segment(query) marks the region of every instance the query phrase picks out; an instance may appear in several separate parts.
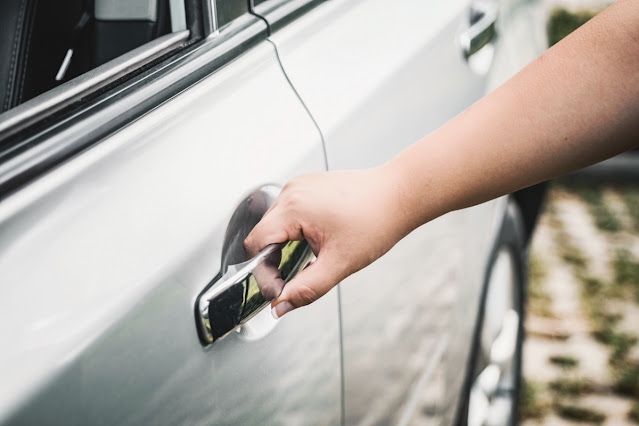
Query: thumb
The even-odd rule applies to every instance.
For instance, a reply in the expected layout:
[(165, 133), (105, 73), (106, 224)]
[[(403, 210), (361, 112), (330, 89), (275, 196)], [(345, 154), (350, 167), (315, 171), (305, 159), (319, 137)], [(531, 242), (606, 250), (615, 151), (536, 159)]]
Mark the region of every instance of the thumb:
[(342, 278), (336, 267), (338, 263), (330, 260), (331, 256), (327, 254), (318, 256), (317, 260), (299, 273), (289, 282), (285, 286), (282, 292), (278, 298), (272, 302), (272, 314), (276, 319), (281, 317), (292, 310), (312, 303), (317, 300), (329, 291), (340, 282)]

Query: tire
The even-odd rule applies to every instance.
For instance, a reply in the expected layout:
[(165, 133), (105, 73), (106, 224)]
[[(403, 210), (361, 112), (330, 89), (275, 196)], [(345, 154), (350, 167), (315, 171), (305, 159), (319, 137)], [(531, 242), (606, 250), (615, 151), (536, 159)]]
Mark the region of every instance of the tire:
[(524, 332), (523, 326), (524, 314), (525, 278), (525, 232), (524, 221), (517, 203), (511, 199), (508, 204), (502, 227), (491, 254), (488, 264), (475, 333), (459, 410), (456, 424), (463, 426), (489, 425), (493, 426), (514, 425), (519, 423), (519, 400), (521, 388), (521, 363)]

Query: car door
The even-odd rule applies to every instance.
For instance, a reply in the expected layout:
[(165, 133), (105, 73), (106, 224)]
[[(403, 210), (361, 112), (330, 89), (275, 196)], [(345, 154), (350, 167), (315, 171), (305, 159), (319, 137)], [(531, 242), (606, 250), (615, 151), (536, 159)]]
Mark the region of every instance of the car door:
[[(297, 3), (268, 0), (255, 6), (275, 30), (270, 38), (276, 46), (285, 72), (324, 134), (329, 170), (378, 166), (408, 146), (444, 123), (483, 95), (488, 84), (494, 51), (496, 5), (490, 2), (401, 0), (392, 2), (377, 0), (315, 2), (313, 11), (285, 26), (278, 24), (287, 20), (281, 3)], [(489, 203), (473, 214), (454, 212), (419, 228), (371, 266), (346, 279), (341, 285), (346, 424), (381, 424), (418, 422), (451, 422), (461, 389), (477, 311), (481, 286), (497, 204)], [(478, 242), (478, 252), (465, 250), (469, 231)]]
[[(341, 373), (337, 291), (333, 291), (316, 304), (277, 321), (265, 310), (253, 318), (244, 311), (244, 325), (234, 324), (227, 336), (211, 343), (198, 334), (199, 296), (243, 258), (237, 256), (244, 237), (285, 181), (296, 174), (326, 170), (320, 133), (285, 77), (272, 44), (267, 41), (266, 23), (247, 12), (248, 3), (227, 1), (186, 12), (192, 25), (204, 23), (201, 35), (120, 77), (116, 82), (57, 108), (65, 113), (45, 115), (42, 102), (54, 103), (96, 75), (58, 87), (53, 97), (46, 93), (0, 116), (4, 142), (0, 170), (0, 320), (0, 378), (0, 424), (299, 424), (305, 419), (321, 425), (341, 422)], [(98, 70), (98, 76), (121, 63), (117, 60)], [(130, 71), (132, 55), (124, 57)]]

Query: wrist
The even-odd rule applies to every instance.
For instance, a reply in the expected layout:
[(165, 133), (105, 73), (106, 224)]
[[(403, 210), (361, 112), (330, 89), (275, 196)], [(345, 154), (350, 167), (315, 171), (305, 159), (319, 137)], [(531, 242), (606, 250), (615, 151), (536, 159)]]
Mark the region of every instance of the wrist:
[(442, 161), (443, 153), (430, 141), (423, 140), (418, 144), (422, 145), (420, 152), (414, 152), (415, 146), (409, 148), (392, 159), (382, 166), (385, 177), (393, 188), (391, 196), (396, 207), (395, 214), (399, 217), (402, 228), (402, 237), (418, 227), (454, 209), (453, 204), (453, 194), (447, 188), (447, 163)]
[(387, 223), (393, 227), (392, 231), (397, 241), (401, 239), (421, 224), (417, 218), (418, 215), (415, 197), (414, 185), (411, 185), (410, 176), (402, 169), (401, 165), (392, 160), (391, 161), (377, 168), (384, 190), (385, 205), (387, 206)]

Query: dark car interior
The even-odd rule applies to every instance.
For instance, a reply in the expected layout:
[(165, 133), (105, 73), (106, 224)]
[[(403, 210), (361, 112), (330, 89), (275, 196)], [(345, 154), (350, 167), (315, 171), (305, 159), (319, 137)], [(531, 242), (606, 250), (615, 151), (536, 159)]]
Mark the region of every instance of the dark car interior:
[(3, 32), (0, 45), (0, 113), (10, 109), (156, 38), (171, 32), (170, 8), (169, 0), (67, 0), (63, 1), (3, 0), (0, 4), (0, 26)]

